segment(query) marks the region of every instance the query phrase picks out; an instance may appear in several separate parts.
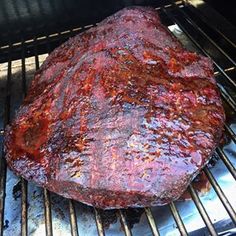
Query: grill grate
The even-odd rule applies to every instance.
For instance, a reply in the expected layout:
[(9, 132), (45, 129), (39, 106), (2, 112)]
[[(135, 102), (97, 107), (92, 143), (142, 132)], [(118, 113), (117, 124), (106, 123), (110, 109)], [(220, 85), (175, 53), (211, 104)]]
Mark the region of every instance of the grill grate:
[(216, 231), (209, 216), (208, 216), (206, 211), (203, 205), (200, 200), (196, 191), (192, 186), (191, 184), (189, 187), (189, 191), (194, 202), (196, 206), (208, 229), (212, 236), (213, 235), (217, 235)]
[[(229, 37), (206, 21), (197, 9), (188, 3), (180, 2), (177, 4), (169, 4), (162, 7), (156, 8), (164, 22), (169, 22), (169, 25), (177, 26), (181, 33), (194, 48), (207, 56), (212, 58), (214, 65), (217, 84), (221, 92), (222, 98), (224, 102), (227, 115), (227, 121), (225, 124), (225, 131), (234, 148), (236, 143), (235, 124), (234, 116), (236, 112), (236, 95), (234, 92), (236, 88), (236, 83), (232, 76), (236, 74), (236, 63), (233, 57), (235, 49), (235, 45)], [(5, 126), (10, 120), (15, 106), (12, 100), (12, 71), (13, 69), (12, 64), (13, 60), (21, 58), (21, 79), (20, 90), (23, 98), (26, 94), (27, 86), (26, 57), (34, 56), (35, 69), (38, 69), (40, 64), (39, 55), (50, 51), (69, 37), (93, 26), (92, 24), (87, 26), (71, 29), (51, 35), (19, 43), (10, 44), (0, 48), (1, 55), (0, 62), (7, 62), (7, 72), (3, 88), (5, 92), (4, 101), (2, 122), (0, 124), (0, 135), (2, 152), (0, 162), (0, 225), (0, 235), (13, 235), (7, 231), (7, 222), (5, 218), (6, 211), (10, 211), (5, 206), (5, 195), (7, 196), (12, 193), (6, 191), (7, 172), (2, 142)], [(236, 204), (226, 197), (229, 195), (224, 192), (224, 188), (219, 184), (218, 180), (213, 174), (210, 166), (204, 167), (204, 172), (219, 199), (219, 203), (223, 205), (228, 214), (228, 218), (231, 219), (227, 229), (235, 227), (236, 223)], [(192, 184), (188, 188), (192, 202), (197, 209), (205, 225), (204, 234), (206, 230), (212, 235), (216, 235), (224, 229), (220, 229), (209, 214), (202, 198)], [(25, 236), (30, 235), (28, 221), (29, 221), (28, 206), (30, 203), (28, 196), (29, 189), (27, 181), (20, 177), (21, 207), (21, 217), (20, 228), (16, 235), (20, 235)], [(48, 236), (56, 235), (53, 228), (52, 197), (48, 190), (43, 189), (44, 217), (44, 234)], [(168, 217), (173, 219), (172, 225), (176, 226), (178, 230), (172, 231), (177, 234), (186, 235), (191, 234), (191, 229), (187, 228), (178, 204), (178, 202), (172, 202), (169, 206), (169, 213)], [(161, 208), (145, 208), (144, 210), (146, 221), (150, 228), (150, 234), (157, 236), (164, 234), (163, 225), (161, 225), (159, 219), (154, 213), (161, 215)], [(78, 225), (78, 216), (83, 213), (78, 211), (77, 203), (72, 200), (67, 200), (67, 206), (71, 231), (71, 236), (78, 236), (81, 224)], [(226, 169), (236, 181), (236, 171), (234, 165), (235, 156), (231, 158), (225, 148), (220, 146), (216, 150), (215, 155), (219, 157), (222, 161), (222, 165)], [(119, 231), (121, 235), (131, 236), (134, 233), (126, 210), (122, 210), (115, 211), (120, 221), (123, 231)], [(103, 211), (92, 207), (98, 235), (103, 236), (106, 232), (106, 227), (104, 226)], [(219, 43), (211, 35), (217, 36), (222, 39)], [(212, 48), (217, 51), (217, 57), (213, 55)], [(223, 40), (225, 48), (221, 45)]]

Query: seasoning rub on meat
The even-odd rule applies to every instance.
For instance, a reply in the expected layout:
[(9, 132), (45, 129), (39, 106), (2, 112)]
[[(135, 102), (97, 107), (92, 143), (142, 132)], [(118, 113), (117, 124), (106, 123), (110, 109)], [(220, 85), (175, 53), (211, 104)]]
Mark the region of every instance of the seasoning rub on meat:
[(70, 39), (52, 52), (37, 72), (27, 95), (15, 118), (6, 130), (5, 141), (6, 158), (10, 168), (17, 174), (65, 197), (74, 199), (103, 209), (162, 205), (180, 197), (191, 181), (209, 160), (221, 137), (224, 123), (224, 112), (213, 74), (212, 62), (207, 58), (184, 49), (178, 41), (161, 23), (154, 9), (141, 7), (126, 8), (107, 18), (96, 26)]

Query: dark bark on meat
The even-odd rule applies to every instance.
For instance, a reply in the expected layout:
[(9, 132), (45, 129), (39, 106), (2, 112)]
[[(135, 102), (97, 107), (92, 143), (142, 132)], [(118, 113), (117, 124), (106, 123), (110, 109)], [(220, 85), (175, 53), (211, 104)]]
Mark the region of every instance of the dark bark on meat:
[(222, 135), (224, 116), (222, 105), (213, 75), (212, 62), (205, 57), (186, 51), (161, 23), (155, 11), (149, 8), (131, 7), (122, 10), (101, 22), (98, 26), (80, 34), (66, 42), (51, 53), (36, 74), (28, 94), (15, 119), (6, 129), (5, 144), (6, 157), (9, 167), (17, 174), (63, 196), (70, 198), (101, 208), (116, 208), (161, 205), (180, 197), (191, 181), (209, 160)]

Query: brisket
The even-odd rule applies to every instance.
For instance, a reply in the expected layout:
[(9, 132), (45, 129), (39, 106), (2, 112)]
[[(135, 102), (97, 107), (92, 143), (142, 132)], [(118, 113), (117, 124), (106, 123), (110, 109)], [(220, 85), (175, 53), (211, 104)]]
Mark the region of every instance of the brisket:
[(70, 39), (52, 52), (35, 75), (26, 97), (15, 118), (6, 130), (5, 141), (6, 160), (10, 168), (17, 174), (65, 197), (70, 198), (101, 208), (118, 208), (152, 206), (165, 204), (180, 197), (193, 179), (208, 162), (222, 135), (224, 119), (224, 112), (213, 74), (212, 63), (210, 59), (184, 49), (180, 43), (161, 23), (156, 11), (150, 8), (138, 7), (130, 7), (122, 10), (104, 20), (96, 26)]

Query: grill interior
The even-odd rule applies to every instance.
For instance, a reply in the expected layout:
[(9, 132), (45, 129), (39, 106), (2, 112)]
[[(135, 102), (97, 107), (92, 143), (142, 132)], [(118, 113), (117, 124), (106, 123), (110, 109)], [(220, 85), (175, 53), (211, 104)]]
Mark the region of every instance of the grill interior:
[[(8, 170), (4, 159), (3, 140), (5, 126), (14, 116), (15, 112), (20, 105), (27, 92), (27, 88), (35, 72), (46, 57), (54, 48), (69, 38), (88, 28), (93, 27), (96, 23), (88, 25), (69, 28), (65, 31), (33, 38), (16, 43), (9, 43), (4, 46), (0, 47), (0, 139), (1, 150), (0, 169), (0, 230), (1, 235), (46, 235), (50, 236), (69, 235), (75, 236), (80, 235), (127, 235), (213, 235), (233, 235), (236, 231), (236, 200), (235, 196), (236, 186), (236, 173), (235, 169), (236, 161), (236, 84), (235, 77), (236, 73), (235, 44), (233, 39), (230, 35), (212, 24), (201, 11), (201, 6), (197, 7), (185, 2), (180, 1), (175, 3), (168, 3), (156, 9), (164, 23), (169, 29), (187, 48), (212, 58), (214, 65), (215, 77), (222, 96), (227, 118), (225, 125), (225, 141), (216, 150), (213, 158), (203, 170), (205, 175), (204, 186), (208, 186), (204, 194), (198, 191), (196, 184), (191, 184), (188, 189), (190, 199), (185, 201), (178, 200), (166, 206), (141, 209), (135, 209), (103, 211), (71, 200), (65, 199), (57, 195), (15, 176), (12, 172)], [(235, 28), (231, 28), (231, 33), (236, 32)]]

